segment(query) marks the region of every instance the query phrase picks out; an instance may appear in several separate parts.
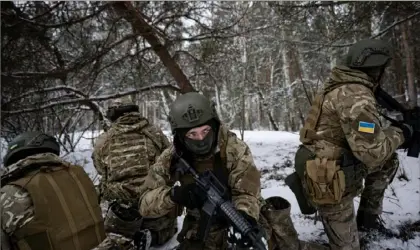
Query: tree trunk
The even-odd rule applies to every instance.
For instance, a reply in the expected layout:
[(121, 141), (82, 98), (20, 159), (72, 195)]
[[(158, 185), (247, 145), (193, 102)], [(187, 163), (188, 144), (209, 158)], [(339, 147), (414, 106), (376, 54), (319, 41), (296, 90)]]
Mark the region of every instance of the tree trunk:
[(411, 107), (417, 106), (417, 90), (414, 79), (414, 59), (413, 61), (414, 56), (412, 48), (410, 46), (411, 35), (409, 27), (409, 22), (404, 22), (401, 28), (402, 34), (402, 41), (406, 62), (407, 83), (407, 87), (408, 97), (409, 98), (408, 103)]
[(146, 22), (143, 15), (140, 11), (135, 9), (131, 3), (127, 1), (122, 2), (114, 2), (112, 6), (116, 13), (125, 19), (131, 24), (133, 31), (140, 34), (152, 47), (152, 48), (161, 60), (170, 73), (174, 78), (181, 90), (181, 93), (195, 92), (195, 90), (184, 73), (171, 55), (167, 49), (159, 40), (153, 27)]

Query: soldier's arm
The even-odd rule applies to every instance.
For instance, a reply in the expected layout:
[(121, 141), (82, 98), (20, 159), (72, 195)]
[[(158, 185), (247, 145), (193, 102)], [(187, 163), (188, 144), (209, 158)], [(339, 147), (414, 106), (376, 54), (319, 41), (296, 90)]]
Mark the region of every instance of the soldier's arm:
[(13, 185), (6, 185), (0, 189), (0, 195), (1, 217), (1, 228), (3, 232), (9, 236), (13, 235), (14, 232), (28, 223), (34, 218), (34, 209), (32, 201), (28, 192), (20, 187)]
[(103, 132), (105, 133), (100, 134), (96, 139), (93, 152), (91, 157), (93, 161), (93, 164), (99, 175), (103, 177), (105, 177), (107, 170), (106, 172), (106, 167), (107, 167), (104, 161), (103, 150), (104, 147), (107, 139), (107, 132)]
[(164, 151), (158, 158), (156, 163), (150, 168), (147, 176), (143, 185), (139, 189), (140, 196), (139, 203), (139, 213), (144, 217), (151, 218), (155, 218), (160, 217), (168, 213), (175, 207), (175, 203), (171, 201), (169, 194), (171, 187), (167, 185), (169, 178), (169, 170), (172, 152), (171, 148)]
[(232, 200), (236, 208), (245, 212), (249, 215), (258, 220), (260, 209), (260, 203), (258, 198), (261, 192), (260, 173), (256, 167), (249, 147), (242, 141), (235, 137), (231, 138), (228, 145), (234, 147), (235, 151), (237, 154), (236, 161), (233, 165), (229, 175), (229, 186), (231, 187), (232, 195)]
[(165, 149), (169, 148), (172, 145), (169, 140), (167, 136), (165, 135), (161, 129), (157, 129), (158, 131), (159, 137), (161, 141), (162, 145), (162, 148)]
[(91, 158), (92, 158), (93, 164), (99, 175), (105, 177), (104, 175), (106, 172), (106, 167), (104, 163), (103, 164), (102, 156), (100, 153), (100, 149), (99, 145), (95, 145)]
[(12, 250), (12, 246), (11, 246), (9, 237), (2, 228), (1, 230), (1, 234), (0, 237), (1, 241), (1, 245), (0, 249), (3, 250)]
[(404, 139), (402, 131), (398, 128), (394, 127), (383, 128), (379, 119), (380, 115), (376, 107), (376, 101), (371, 90), (362, 85), (356, 84), (342, 86), (333, 92), (332, 102), (334, 102), (338, 116), (340, 117), (340, 122), (348, 143), (354, 155), (369, 168), (381, 167), (391, 156), (394, 151), (403, 143)]

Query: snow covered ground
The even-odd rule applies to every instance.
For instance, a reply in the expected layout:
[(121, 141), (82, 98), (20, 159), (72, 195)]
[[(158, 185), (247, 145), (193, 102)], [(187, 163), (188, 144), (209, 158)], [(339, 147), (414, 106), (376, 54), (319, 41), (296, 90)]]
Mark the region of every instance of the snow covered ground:
[[(313, 216), (305, 216), (301, 215), (297, 202), (292, 192), (284, 183), (284, 179), (288, 174), (293, 172), (294, 153), (299, 145), (298, 134), (285, 132), (263, 131), (245, 131), (245, 141), (250, 147), (257, 167), (261, 170), (262, 176), (262, 195), (266, 198), (272, 196), (281, 196), (289, 201), (292, 205), (292, 218), (301, 239), (305, 240), (327, 242), (327, 237), (323, 232), (323, 228), (321, 222), (313, 220)], [(406, 157), (404, 152), (399, 152), (399, 156), (401, 161), (401, 166), (390, 188), (386, 191), (382, 216), (386, 224), (386, 226), (397, 231), (400, 225), (406, 223), (420, 220), (420, 159), (416, 158)], [(65, 158), (75, 163), (81, 164), (93, 179), (97, 175), (94, 168), (90, 157), (92, 147), (90, 137), (99, 135), (96, 133), (93, 135), (84, 134), (79, 145), (76, 152), (66, 155)], [(372, 242), (369, 249), (420, 249), (420, 233), (416, 233), (413, 238), (407, 241), (403, 241), (399, 239), (389, 239)], [(164, 246), (158, 249), (169, 249), (176, 244), (176, 239), (174, 238)], [(179, 228), (181, 228), (183, 217), (178, 217)], [(360, 201), (356, 197), (355, 202), (356, 210)], [(406, 176), (409, 181), (407, 181), (401, 176)], [(234, 131), (240, 136), (239, 131)]]

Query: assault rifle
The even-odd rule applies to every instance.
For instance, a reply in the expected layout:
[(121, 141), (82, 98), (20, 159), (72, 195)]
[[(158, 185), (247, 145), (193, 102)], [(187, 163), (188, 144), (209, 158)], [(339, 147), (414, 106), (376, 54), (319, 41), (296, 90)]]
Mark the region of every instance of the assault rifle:
[[(377, 88), (375, 95), (377, 101), (379, 105), (386, 109), (390, 111), (395, 111), (400, 112), (403, 116), (403, 122), (411, 126), (414, 132), (411, 140), (408, 144), (407, 151), (407, 156), (414, 157), (418, 158), (420, 151), (420, 107), (416, 107), (411, 109), (407, 109), (381, 88)], [(386, 119), (390, 121), (397, 126), (401, 126), (402, 122), (397, 121), (384, 115), (383, 115)]]
[(202, 208), (202, 215), (200, 220), (207, 218), (206, 223), (200, 225), (205, 225), (204, 227), (199, 229), (199, 236), (204, 242), (208, 235), (214, 217), (221, 215), (225, 218), (229, 225), (233, 227), (236, 231), (240, 233), (242, 237), (246, 237), (251, 240), (253, 249), (262, 250), (267, 250), (266, 244), (264, 242), (265, 240), (260, 232), (256, 232), (249, 222), (236, 210), (231, 202), (224, 198), (227, 189), (217, 178), (212, 172), (208, 170), (200, 174), (187, 163), (183, 158), (179, 158), (179, 163), (182, 165), (177, 168), (178, 173), (183, 174), (188, 172), (191, 173), (197, 185), (205, 194), (207, 198)]

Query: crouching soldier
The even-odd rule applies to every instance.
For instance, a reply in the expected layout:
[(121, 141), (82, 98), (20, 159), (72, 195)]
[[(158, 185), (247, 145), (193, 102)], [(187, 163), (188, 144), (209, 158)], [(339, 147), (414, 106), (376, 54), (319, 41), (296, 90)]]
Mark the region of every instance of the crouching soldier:
[(97, 249), (103, 250), (115, 248), (124, 249), (147, 249), (151, 246), (160, 246), (173, 237), (177, 231), (176, 215), (167, 215), (159, 218), (149, 219), (142, 218), (138, 212), (138, 188), (142, 185), (150, 167), (156, 159), (169, 145), (169, 141), (160, 129), (149, 123), (150, 122), (139, 113), (139, 107), (129, 97), (113, 100), (108, 109), (107, 116), (112, 123), (110, 129), (104, 133), (97, 139), (92, 156), (95, 168), (102, 177), (100, 186), (101, 192), (101, 197), (109, 203), (109, 207), (105, 221), (105, 229), (108, 234), (106, 239)]
[(0, 198), (1, 212), (1, 250), (23, 250), (32, 249), (55, 250), (89, 250), (97, 246), (105, 237), (104, 224), (95, 188), (91, 180), (82, 167), (73, 165), (62, 160), (59, 156), (60, 148), (55, 138), (40, 132), (27, 132), (18, 136), (9, 144), (7, 153), (3, 161), (6, 170), (1, 177), (1, 194)]
[(205, 97), (198, 93), (188, 93), (179, 97), (171, 106), (169, 119), (174, 137), (173, 146), (165, 150), (151, 168), (144, 184), (140, 190), (140, 214), (147, 218), (155, 218), (173, 213), (181, 214), (184, 206), (187, 210), (182, 229), (177, 238), (180, 243), (178, 249), (228, 249), (228, 241), (235, 244), (240, 248), (248, 249), (253, 246), (250, 239), (229, 229), (230, 225), (220, 214), (216, 214), (212, 224), (205, 239), (203, 229), (208, 218), (204, 218), (200, 211), (207, 198), (206, 193), (203, 193), (190, 173), (186, 172), (182, 174), (178, 170), (180, 157), (199, 174), (203, 174), (207, 170), (211, 171), (219, 182), (228, 190), (226, 199), (230, 200), (235, 208), (248, 222), (264, 244), (266, 249), (302, 249), (308, 246), (298, 240), (297, 234), (290, 217), (290, 204), (280, 197), (274, 197), (264, 201), (260, 195), (260, 174), (255, 165), (249, 147), (232, 132), (222, 125), (217, 115), (214, 105)]
[[(330, 76), (324, 85), (323, 91), (318, 95), (300, 132), (300, 140), (302, 144), (296, 154), (296, 173), (301, 181), (305, 196), (309, 198), (310, 202), (316, 209), (307, 209), (309, 214), (318, 211), (321, 218), (332, 249), (358, 250), (360, 247), (358, 231), (383, 234), (392, 237), (394, 233), (384, 226), (380, 217), (385, 190), (393, 180), (399, 165), (398, 157), (394, 151), (398, 148), (405, 148), (407, 143), (411, 140), (412, 128), (408, 125), (404, 124), (399, 127), (393, 126), (385, 127), (381, 124), (374, 93), (376, 88), (380, 87), (383, 74), (391, 59), (391, 55), (388, 45), (380, 40), (363, 40), (358, 42), (349, 49), (345, 65), (340, 65), (333, 68)], [(353, 200), (361, 192), (361, 198), (356, 216)]]

